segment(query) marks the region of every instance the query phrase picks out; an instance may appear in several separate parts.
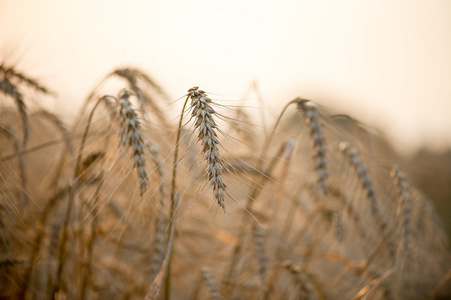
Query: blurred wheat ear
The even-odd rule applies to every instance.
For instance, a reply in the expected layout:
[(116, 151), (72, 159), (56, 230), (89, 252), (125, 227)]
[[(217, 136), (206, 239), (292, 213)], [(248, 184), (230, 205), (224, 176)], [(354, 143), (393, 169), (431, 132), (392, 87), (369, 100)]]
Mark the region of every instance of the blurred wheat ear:
[(11, 97), (15, 102), (21, 117), (23, 134), (22, 146), (25, 147), (27, 143), (29, 135), (29, 126), (27, 108), (24, 99), (24, 97), (20, 89), (21, 84), (25, 84), (35, 90), (45, 94), (49, 93), (48, 89), (40, 84), (37, 80), (32, 79), (25, 75), (15, 70), (15, 68), (0, 64), (0, 92), (6, 95)]

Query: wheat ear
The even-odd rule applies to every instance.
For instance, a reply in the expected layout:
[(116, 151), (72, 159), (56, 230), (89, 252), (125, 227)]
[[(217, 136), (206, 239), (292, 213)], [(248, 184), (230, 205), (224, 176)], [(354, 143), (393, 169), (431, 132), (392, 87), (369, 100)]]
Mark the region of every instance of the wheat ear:
[[(146, 294), (145, 300), (152, 300), (157, 299), (159, 293), (165, 276), (166, 274), (166, 289), (170, 289), (169, 281), (170, 275), (170, 266), (171, 256), (173, 245), (177, 214), (177, 208), (180, 200), (179, 196), (176, 192), (172, 202), (172, 207), (174, 208), (173, 213), (171, 217), (169, 232), (168, 243), (164, 259), (160, 268)], [(170, 291), (166, 290), (165, 293), (166, 298), (169, 299), (169, 292)]]
[(308, 100), (297, 98), (297, 102), (298, 110), (302, 113), (305, 118), (305, 122), (309, 125), (310, 129), (310, 134), (313, 144), (314, 156), (316, 160), (315, 168), (318, 173), (318, 182), (324, 194), (327, 195), (328, 189), (327, 182), (328, 172), (326, 166), (327, 166), (326, 151), (325, 141), (325, 137), (321, 129), (322, 126), (320, 120), (319, 121), (320, 116), (317, 109), (313, 106), (308, 104)]
[(167, 120), (164, 114), (164, 111), (160, 110), (157, 104), (153, 98), (144, 90), (139, 87), (138, 82), (142, 80), (146, 83), (153, 87), (158, 93), (166, 99), (170, 98), (166, 94), (161, 87), (153, 80), (141, 70), (135, 68), (131, 68), (127, 67), (114, 70), (109, 76), (114, 75), (118, 76), (125, 79), (128, 83), (130, 88), (134, 93), (137, 97), (140, 103), (140, 107), (144, 112), (144, 106), (149, 105), (152, 110), (159, 113), (155, 114), (162, 124), (164, 125), (168, 124)]
[(262, 283), (266, 283), (266, 275), (268, 267), (267, 263), (268, 259), (265, 252), (265, 237), (266, 233), (264, 229), (259, 225), (258, 224), (254, 224), (253, 229), (252, 227), (254, 238), (254, 250), (259, 263), (259, 273)]
[(131, 95), (130, 91), (124, 89), (119, 94), (119, 98), (120, 112), (119, 116), (120, 132), (120, 142), (121, 146), (129, 145), (132, 149), (132, 153), (134, 161), (134, 166), (137, 170), (141, 197), (146, 192), (147, 182), (148, 175), (145, 166), (145, 159), (144, 155), (145, 145), (144, 143), (139, 120), (136, 113), (132, 107), (129, 98)]
[(411, 214), (411, 205), (410, 194), (409, 189), (410, 189), (405, 176), (403, 172), (402, 173), (396, 165), (392, 170), (390, 174), (396, 187), (398, 191), (398, 198), (399, 204), (397, 212), (397, 216), (402, 216), (402, 238), (403, 236), (404, 249), (407, 249), (409, 245), (409, 237)]
[(281, 265), (285, 268), (294, 276), (296, 280), (300, 285), (303, 296), (302, 298), (314, 300), (312, 299), (324, 299), (323, 295), (317, 288), (314, 284), (311, 277), (306, 273), (306, 271), (299, 266), (294, 264), (290, 261), (286, 261)]
[(50, 93), (48, 89), (44, 86), (39, 83), (38, 81), (27, 76), (22, 73), (17, 71), (14, 67), (8, 67), (3, 64), (1, 65), (0, 66), (0, 71), (3, 73), (5, 77), (14, 78), (18, 80), (19, 82), (27, 84), (27, 85), (35, 90), (40, 92), (44, 94), (48, 94)]
[[(244, 210), (242, 217), (242, 221), (244, 224), (248, 212), (252, 210), (255, 201), (260, 191), (259, 187), (263, 187), (265, 182), (270, 176), (275, 160), (273, 160), (265, 169), (265, 171), (257, 173), (260, 179), (256, 184), (251, 186), (251, 188), (247, 196), (246, 205), (246, 210)], [(263, 170), (263, 165), (267, 160), (268, 151), (277, 129), (286, 111), (292, 104), (296, 104), (296, 99), (286, 104), (276, 120), (271, 131), (265, 140), (262, 146), (259, 158), (254, 169), (257, 170)], [(226, 284), (230, 281), (234, 274), (238, 259), (242, 249), (243, 240), (245, 236), (245, 231), (241, 231), (232, 253), (230, 267), (225, 278), (223, 280)], [(279, 151), (280, 153), (276, 154), (275, 159), (279, 158), (282, 154), (284, 147), (282, 146)], [(232, 289), (228, 289), (226, 293), (230, 294)]]
[(219, 300), (220, 298), (220, 294), (217, 287), (214, 279), (211, 273), (210, 273), (208, 269), (204, 268), (203, 270), (202, 268), (202, 276), (206, 283), (207, 283), (210, 293), (212, 299), (215, 300)]
[(156, 229), (154, 235), (153, 252), (151, 266), (152, 276), (157, 274), (162, 263), (164, 258), (164, 249), (165, 233), (167, 226), (167, 218), (164, 214), (165, 203), (164, 202), (166, 198), (167, 194), (166, 187), (166, 183), (164, 180), (165, 175), (165, 171), (163, 168), (163, 159), (160, 157), (158, 148), (154, 146), (148, 148), (152, 155), (152, 159), (155, 165), (155, 170), (157, 171), (159, 179), (159, 200), (158, 213), (159, 217), (155, 221), (156, 225)]
[(29, 132), (29, 123), (26, 104), (23, 99), (23, 96), (18, 89), (8, 78), (5, 73), (0, 81), (0, 91), (14, 99), (20, 115), (21, 116), (23, 136), (22, 145), (24, 149), (28, 140)]
[(119, 114), (119, 123), (120, 127), (119, 134), (120, 134), (119, 141), (120, 147), (123, 148), (127, 146), (131, 147), (134, 162), (134, 166), (137, 170), (140, 191), (140, 195), (143, 196), (146, 190), (148, 181), (148, 177), (145, 165), (145, 159), (144, 155), (145, 145), (143, 136), (141, 130), (140, 122), (136, 113), (132, 107), (129, 98), (132, 94), (127, 90), (123, 89), (118, 96), (119, 100), (115, 97), (107, 95), (100, 98), (97, 102), (89, 115), (88, 122), (84, 131), (77, 157), (75, 171), (75, 178), (77, 179), (82, 170), (82, 156), (84, 148), (88, 135), (89, 130), (94, 113), (98, 105), (103, 102), (108, 105), (108, 98), (114, 99), (120, 105)]
[(207, 166), (206, 172), (211, 186), (213, 186), (214, 197), (217, 202), (225, 212), (225, 202), (224, 198), (226, 191), (226, 186), (222, 177), (223, 170), (225, 166), (218, 148), (220, 144), (216, 133), (214, 129), (217, 127), (213, 117), (216, 113), (211, 105), (212, 101), (207, 97), (204, 91), (198, 89), (198, 87), (189, 88), (187, 99), (191, 99), (192, 117), (195, 121), (195, 128), (199, 130), (198, 139), (202, 145), (202, 149)]
[(49, 93), (48, 92), (47, 88), (39, 84), (37, 81), (30, 78), (21, 73), (16, 71), (13, 67), (8, 67), (1, 63), (0, 68), (0, 92), (1, 92), (12, 97), (15, 101), (21, 117), (22, 121), (23, 139), (22, 143), (24, 149), (28, 140), (29, 132), (29, 125), (27, 113), (27, 108), (23, 99), (23, 96), (16, 85), (11, 80), (21, 83), (25, 83), (34, 89), (45, 94)]
[(358, 151), (355, 147), (349, 147), (348, 143), (342, 142), (339, 146), (339, 150), (349, 157), (350, 161), (352, 165), (355, 169), (362, 186), (366, 193), (367, 199), (370, 204), (371, 213), (376, 216), (380, 213), (378, 208), (374, 190), (371, 179), (369, 175), (366, 167), (363, 163)]

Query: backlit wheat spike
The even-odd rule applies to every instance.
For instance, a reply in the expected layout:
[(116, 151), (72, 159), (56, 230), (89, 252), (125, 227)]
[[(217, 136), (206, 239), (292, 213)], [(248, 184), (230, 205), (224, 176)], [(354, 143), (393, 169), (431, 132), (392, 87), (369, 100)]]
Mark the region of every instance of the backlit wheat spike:
[(163, 161), (159, 153), (159, 149), (155, 146), (148, 146), (149, 149), (152, 155), (152, 159), (155, 165), (155, 168), (158, 174), (159, 180), (159, 194), (158, 217), (155, 221), (156, 225), (156, 228), (153, 239), (154, 239), (153, 246), (153, 252), (151, 264), (151, 268), (152, 276), (156, 275), (162, 264), (164, 257), (165, 244), (166, 236), (166, 231), (168, 223), (167, 218), (164, 214), (165, 214), (165, 205), (164, 201), (167, 195), (166, 186), (164, 179), (166, 173), (163, 168)]
[(256, 223), (253, 227), (254, 245), (254, 250), (256, 254), (259, 264), (259, 272), (261, 280), (264, 284), (266, 282), (267, 262), (267, 257), (265, 253), (264, 243), (265, 241), (265, 231), (257, 224)]
[(0, 64), (0, 70), (4, 75), (6, 77), (14, 78), (18, 80), (19, 82), (27, 84), (29, 86), (37, 91), (38, 91), (44, 94), (49, 94), (49, 90), (44, 86), (40, 84), (37, 80), (31, 78), (19, 72), (12, 67), (8, 67), (2, 64), (1, 66)]
[(339, 146), (339, 150), (343, 152), (347, 156), (349, 157), (351, 164), (354, 168), (356, 170), (357, 174), (362, 186), (365, 191), (367, 199), (370, 205), (371, 213), (376, 216), (379, 216), (379, 211), (371, 178), (370, 177), (367, 168), (363, 163), (358, 151), (355, 147), (350, 147), (347, 142), (342, 142)]
[(123, 68), (119, 68), (115, 70), (110, 74), (112, 75), (116, 75), (124, 78), (129, 82), (131, 86), (136, 87), (138, 83), (137, 80), (141, 79), (146, 83), (151, 86), (156, 91), (165, 98), (169, 99), (168, 95), (165, 92), (161, 86), (157, 84), (155, 80), (153, 79), (147, 74), (142, 70), (136, 68), (130, 67), (127, 67)]
[(302, 113), (305, 118), (306, 123), (310, 126), (310, 135), (312, 139), (313, 145), (314, 154), (315, 162), (315, 168), (318, 173), (318, 181), (321, 188), (324, 194), (327, 195), (328, 191), (327, 181), (328, 173), (326, 166), (327, 166), (326, 151), (325, 141), (325, 137), (321, 129), (322, 125), (319, 119), (320, 118), (319, 114), (317, 110), (314, 106), (308, 104), (308, 100), (297, 98), (296, 101), (298, 109)]
[(60, 224), (61, 225), (59, 221), (56, 221), (51, 225), (50, 232), (48, 252), (49, 257), (56, 257), (57, 255), (58, 243), (60, 230), (61, 228)]
[(398, 166), (394, 166), (390, 174), (396, 187), (397, 187), (398, 194), (399, 208), (397, 212), (397, 216), (401, 215), (402, 221), (402, 231), (404, 246), (405, 249), (407, 249), (409, 245), (409, 237), (411, 214), (411, 204), (409, 188), (410, 189), (405, 176), (403, 172), (399, 170)]
[(341, 214), (339, 213), (341, 212), (332, 212), (332, 215), (331, 215), (335, 233), (335, 235), (338, 241), (341, 242), (344, 240), (344, 226)]
[(207, 165), (207, 175), (211, 186), (213, 186), (214, 196), (217, 202), (225, 212), (225, 204), (224, 197), (226, 186), (222, 177), (224, 165), (218, 146), (220, 143), (215, 132), (216, 124), (213, 118), (215, 112), (211, 105), (211, 100), (206, 95), (204, 91), (198, 89), (198, 87), (194, 87), (188, 90), (188, 96), (191, 100), (192, 116), (195, 120), (195, 128), (199, 130), (198, 138), (202, 145), (204, 155)]
[(321, 298), (317, 293), (316, 289), (310, 278), (299, 266), (295, 265), (291, 262), (288, 261), (283, 263), (283, 267), (287, 269), (291, 274), (295, 276), (296, 279), (299, 283), (300, 284), (303, 296), (302, 299), (314, 300), (321, 299)]
[(23, 99), (23, 96), (18, 89), (9, 79), (4, 73), (2, 79), (0, 76), (0, 92), (4, 93), (14, 99), (15, 102), (22, 120), (22, 126), (23, 136), (22, 145), (25, 146), (28, 140), (29, 132), (29, 124), (27, 112), (27, 108)]
[(203, 270), (202, 268), (202, 276), (205, 281), (207, 284), (208, 285), (211, 297), (214, 300), (219, 300), (220, 298), (220, 294), (218, 290), (214, 279), (209, 270), (204, 268)]
[(149, 85), (161, 96), (166, 99), (170, 99), (169, 98), (160, 86), (146, 74), (143, 71), (136, 68), (125, 67), (114, 70), (110, 75), (115, 75), (125, 79), (129, 85), (129, 89), (131, 89), (136, 96), (139, 101), (140, 110), (143, 112), (143, 116), (144, 118), (148, 115), (144, 113), (146, 110), (146, 106), (149, 106), (153, 112), (158, 112), (153, 114), (164, 124), (167, 124), (167, 120), (165, 114), (165, 112), (161, 110), (155, 100), (152, 96), (148, 91)]
[(148, 176), (145, 167), (145, 159), (144, 154), (145, 146), (143, 139), (139, 120), (136, 113), (131, 106), (129, 99), (131, 93), (126, 90), (122, 90), (119, 95), (120, 113), (119, 121), (120, 127), (120, 142), (121, 146), (129, 145), (132, 149), (132, 153), (134, 161), (134, 166), (137, 170), (140, 188), (141, 197), (145, 193), (147, 185), (147, 180)]
[(165, 251), (165, 244), (166, 236), (165, 236), (168, 223), (167, 218), (163, 217), (158, 218), (156, 222), (156, 230), (154, 235), (154, 239), (153, 252), (151, 263), (151, 268), (152, 276), (155, 276), (158, 272), (163, 262)]
[(29, 129), (28, 119), (27, 112), (27, 108), (24, 101), (23, 96), (18, 87), (18, 83), (24, 83), (36, 90), (46, 94), (49, 92), (44, 86), (40, 85), (37, 81), (30, 78), (17, 71), (12, 67), (8, 67), (1, 63), (0, 68), (0, 92), (10, 96), (15, 102), (19, 111), (22, 121), (23, 139), (22, 143), (24, 147), (28, 141)]

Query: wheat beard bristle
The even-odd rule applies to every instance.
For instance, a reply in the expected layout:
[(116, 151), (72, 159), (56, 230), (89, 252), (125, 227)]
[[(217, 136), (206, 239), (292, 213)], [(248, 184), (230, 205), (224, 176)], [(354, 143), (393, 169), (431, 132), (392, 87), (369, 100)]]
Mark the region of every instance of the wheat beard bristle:
[(211, 105), (210, 106), (211, 100), (206, 96), (204, 91), (198, 89), (198, 87), (193, 87), (188, 91), (188, 95), (191, 99), (192, 116), (195, 120), (195, 128), (199, 130), (198, 138), (203, 147), (204, 158), (207, 164), (207, 177), (208, 175), (210, 185), (213, 186), (214, 197), (225, 212), (225, 206), (224, 195), (226, 188), (222, 175), (224, 164), (218, 149), (219, 141), (215, 132), (216, 124), (213, 118), (215, 112)]
[(121, 107), (120, 112), (120, 117), (119, 121), (120, 125), (120, 144), (123, 148), (127, 143), (132, 149), (132, 153), (134, 161), (134, 166), (137, 170), (141, 196), (145, 193), (147, 185), (147, 178), (148, 176), (145, 167), (145, 161), (144, 152), (145, 146), (143, 140), (139, 121), (136, 112), (134, 111), (128, 98), (132, 95), (128, 90), (122, 90), (119, 95), (119, 103)]

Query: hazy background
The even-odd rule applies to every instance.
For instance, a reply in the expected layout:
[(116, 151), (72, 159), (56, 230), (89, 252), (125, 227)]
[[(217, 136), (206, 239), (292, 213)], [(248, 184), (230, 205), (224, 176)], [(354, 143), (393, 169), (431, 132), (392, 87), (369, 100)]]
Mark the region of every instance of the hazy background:
[(365, 123), (385, 130), (397, 149), (409, 154), (425, 144), (440, 152), (451, 145), (451, 0), (437, 1), (304, 1), (300, 0), (254, 1), (233, 0), (223, 1), (66, 1), (0, 0), (0, 51), (3, 61), (17, 64), (21, 69), (39, 79), (58, 93), (58, 102), (53, 105), (64, 114), (71, 114), (92, 88), (106, 73), (119, 66), (130, 64), (145, 69), (159, 81), (173, 99), (183, 96), (189, 87), (196, 85), (225, 99), (241, 100), (253, 79), (258, 81), (269, 108), (276, 108), (297, 96), (306, 97), (341, 112), (351, 114)]

